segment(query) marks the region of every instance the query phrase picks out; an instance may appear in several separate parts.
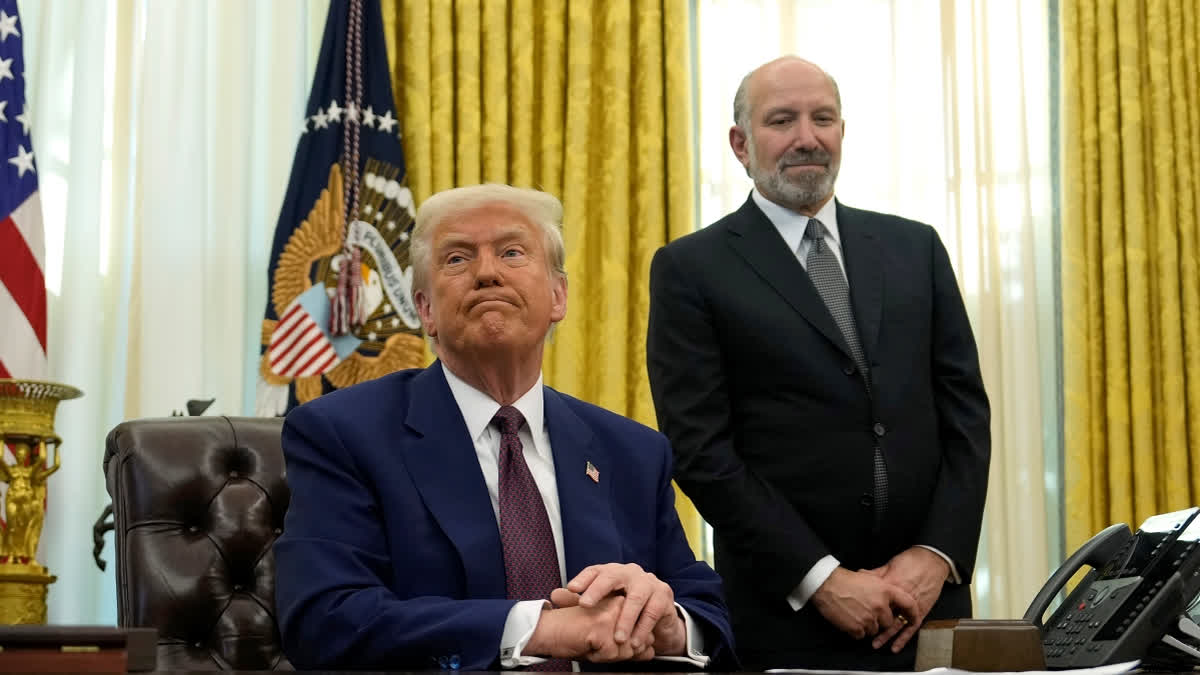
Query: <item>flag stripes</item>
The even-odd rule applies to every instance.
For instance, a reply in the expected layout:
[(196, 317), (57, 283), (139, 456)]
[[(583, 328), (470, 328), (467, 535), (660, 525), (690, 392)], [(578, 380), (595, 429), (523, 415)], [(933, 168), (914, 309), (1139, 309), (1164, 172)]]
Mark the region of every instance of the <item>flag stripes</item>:
[(337, 360), (337, 355), (332, 345), (312, 318), (299, 302), (295, 302), (285, 314), (272, 338), (269, 348), (270, 365), (273, 371), (289, 377), (308, 376), (322, 372), (329, 365)]
[(10, 295), (23, 314), (24, 320), (33, 328), (39, 345), (44, 352), (46, 341), (46, 303), (45, 286), (41, 263), (36, 257), (11, 216), (0, 221), (0, 251), (4, 251), (4, 264), (0, 266), (0, 285), (5, 286)]

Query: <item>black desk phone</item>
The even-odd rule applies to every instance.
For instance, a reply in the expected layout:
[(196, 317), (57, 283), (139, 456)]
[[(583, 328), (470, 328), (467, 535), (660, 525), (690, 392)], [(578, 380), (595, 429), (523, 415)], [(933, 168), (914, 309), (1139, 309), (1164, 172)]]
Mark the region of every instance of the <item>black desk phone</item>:
[[(1145, 668), (1188, 669), (1200, 664), (1200, 550), (1200, 508), (1195, 508), (1149, 517), (1133, 535), (1125, 524), (1113, 525), (1097, 534), (1077, 550), (1054, 572), (1035, 598), (1023, 618), (1040, 627), (1048, 669), (1076, 668), (1140, 660)], [(1042, 619), (1048, 607), (1068, 582), (1085, 564), (1092, 568), (1045, 623)]]

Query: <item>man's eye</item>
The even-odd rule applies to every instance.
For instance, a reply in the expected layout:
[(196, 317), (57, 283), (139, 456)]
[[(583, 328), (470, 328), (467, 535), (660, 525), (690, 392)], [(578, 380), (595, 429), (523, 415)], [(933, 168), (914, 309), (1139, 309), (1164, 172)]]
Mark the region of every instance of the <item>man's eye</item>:
[(458, 254), (454, 254), (447, 257), (446, 263), (450, 265), (459, 264), (465, 261), (465, 257)]
[(503, 256), (506, 257), (516, 257), (524, 254), (520, 249), (511, 248), (504, 251)]

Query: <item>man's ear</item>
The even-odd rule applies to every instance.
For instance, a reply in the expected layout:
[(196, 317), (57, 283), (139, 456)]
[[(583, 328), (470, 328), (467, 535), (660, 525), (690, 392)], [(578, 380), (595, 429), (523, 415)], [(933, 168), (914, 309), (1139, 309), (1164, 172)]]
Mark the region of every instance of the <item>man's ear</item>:
[(737, 125), (733, 125), (729, 131), (729, 140), (730, 146), (740, 163), (745, 167), (749, 168), (749, 152), (747, 146), (748, 139), (746, 134), (742, 128)]
[(567, 306), (567, 278), (563, 275), (554, 274), (551, 289), (552, 296), (551, 321), (556, 323), (565, 318)]
[(435, 322), (432, 313), (430, 300), (427, 294), (422, 290), (416, 290), (413, 295), (414, 302), (425, 332), (426, 336), (433, 338), (437, 336), (437, 331)]

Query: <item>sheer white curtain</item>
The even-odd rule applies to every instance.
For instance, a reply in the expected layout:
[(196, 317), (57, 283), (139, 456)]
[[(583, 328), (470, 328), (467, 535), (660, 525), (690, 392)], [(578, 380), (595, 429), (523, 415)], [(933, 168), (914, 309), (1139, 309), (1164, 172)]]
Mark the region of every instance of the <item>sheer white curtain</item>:
[(102, 574), (92, 562), (92, 524), (108, 501), (101, 469), (105, 433), (118, 422), (135, 417), (168, 415), (192, 398), (216, 398), (208, 414), (248, 414), (251, 408), (270, 243), (302, 118), (328, 0), (207, 0), (36, 0), (19, 3), (26, 41), (27, 83), (46, 225), (50, 378), (82, 388), (86, 397), (60, 405), (56, 427), (63, 439), (63, 469), (50, 481), (48, 510), (39, 557), (59, 579), (49, 590), (49, 620), (53, 623), (114, 623), (116, 612), (111, 535), (105, 553), (110, 567)]
[(820, 64), (838, 80), (843, 101), (846, 134), (837, 197), (849, 205), (903, 215), (935, 225), (950, 252), (973, 323), (993, 412), (993, 457), (980, 558), (974, 580), (977, 617), (1018, 618), (1060, 556), (1057, 453), (1052, 255), (1049, 22), (1045, 0), (701, 0), (698, 6), (699, 120), (702, 222), (708, 223), (740, 206), (752, 185), (726, 144), (734, 90), (747, 71), (782, 54), (792, 53)]

